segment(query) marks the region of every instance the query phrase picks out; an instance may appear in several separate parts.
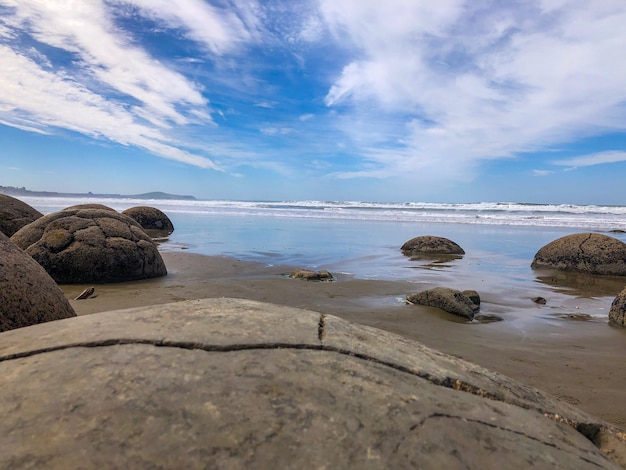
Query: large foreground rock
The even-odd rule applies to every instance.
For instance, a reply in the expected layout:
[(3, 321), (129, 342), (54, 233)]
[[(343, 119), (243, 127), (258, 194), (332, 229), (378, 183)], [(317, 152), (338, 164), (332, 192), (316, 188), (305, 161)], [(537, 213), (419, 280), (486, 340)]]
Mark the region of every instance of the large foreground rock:
[(626, 244), (615, 238), (600, 233), (580, 233), (562, 237), (549, 243), (540, 249), (535, 255), (531, 265), (532, 268), (554, 268), (558, 270), (579, 272), (587, 274), (600, 275), (611, 275), (626, 276)]
[(609, 322), (612, 324), (623, 328), (626, 327), (626, 288), (625, 288), (617, 295), (612, 303), (609, 313)]
[(401, 248), (402, 253), (407, 256), (416, 257), (420, 257), (428, 255), (464, 255), (465, 251), (456, 243), (444, 237), (430, 236), (418, 236), (404, 243)]
[(130, 217), (139, 223), (146, 232), (151, 236), (155, 238), (169, 236), (174, 230), (173, 224), (167, 215), (163, 212), (160, 209), (148, 206), (137, 206), (124, 210), (122, 213)]
[(16, 232), (23, 227), (43, 216), (44, 215), (24, 202), (20, 200), (4, 194), (0, 194), (0, 232), (10, 237)]
[(407, 303), (428, 306), (439, 308), (447, 312), (472, 320), (480, 307), (480, 298), (475, 291), (470, 291), (462, 292), (454, 289), (442, 287), (431, 288), (415, 294), (407, 295)]
[(0, 233), (0, 331), (4, 331), (50, 321), (77, 316), (59, 287), (40, 265), (8, 239), (4, 234)]
[(493, 468), (618, 468), (615, 462), (625, 462), (625, 445), (617, 429), (523, 384), (395, 335), (317, 313), (243, 300), (211, 299), (90, 315), (0, 334), (0, 467), (5, 468), (460, 468), (476, 469)]
[(15, 233), (11, 239), (44, 267), (54, 280), (61, 284), (118, 282), (150, 278), (167, 275), (166, 267), (155, 244), (134, 219), (111, 210), (78, 208), (64, 210), (44, 216)]

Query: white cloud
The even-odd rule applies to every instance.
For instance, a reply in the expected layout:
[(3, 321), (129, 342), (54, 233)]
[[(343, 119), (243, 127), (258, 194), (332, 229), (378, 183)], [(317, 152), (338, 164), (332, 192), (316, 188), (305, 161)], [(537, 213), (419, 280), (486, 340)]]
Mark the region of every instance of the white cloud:
[(533, 172), (534, 175), (539, 176), (547, 176), (554, 173), (553, 171), (549, 170), (544, 170), (534, 169)]
[(281, 135), (287, 135), (293, 132), (294, 130), (293, 128), (285, 127), (267, 127), (265, 128), (261, 128), (260, 130), (262, 134), (270, 136)]
[(74, 131), (100, 139), (104, 138), (125, 145), (134, 145), (148, 150), (158, 155), (205, 168), (217, 168), (210, 160), (190, 154), (173, 146), (165, 135), (156, 128), (143, 125), (137, 122), (136, 118), (122, 106), (90, 91), (74, 80), (42, 69), (28, 57), (19, 54), (5, 46), (0, 45), (0, 61), (3, 65), (3, 72), (0, 76), (0, 100), (4, 106), (15, 109), (8, 114), (0, 111), (0, 119), (7, 124), (25, 130), (40, 130), (45, 133), (47, 127), (56, 127)]
[(202, 0), (109, 0), (120, 5), (131, 4), (141, 9), (143, 14), (167, 25), (172, 28), (180, 28), (184, 30), (189, 38), (203, 44), (213, 53), (220, 54), (231, 51), (251, 39), (251, 32), (241, 19), (236, 15), (234, 11), (216, 7)]
[(244, 25), (232, 12), (218, 9), (198, 0), (181, 0), (144, 2), (140, 0), (72, 2), (57, 0), (0, 0), (0, 5), (8, 13), (0, 19), (0, 35), (14, 37), (16, 30), (30, 35), (39, 42), (66, 52), (73, 60), (54, 64), (51, 57), (31, 47), (21, 49), (18, 42), (1, 46), (0, 53), (3, 69), (0, 73), (0, 117), (5, 125), (38, 132), (48, 132), (51, 126), (75, 131), (100, 139), (105, 139), (125, 145), (136, 145), (160, 156), (207, 168), (218, 168), (211, 160), (186, 152), (169, 136), (176, 127), (192, 124), (213, 124), (207, 99), (203, 96), (201, 87), (149, 54), (128, 33), (115, 26), (114, 14), (124, 13), (122, 6), (135, 6), (144, 14), (168, 26), (182, 29), (192, 38), (202, 42), (212, 52), (219, 53), (233, 49), (249, 38)]
[[(329, 89), (324, 102), (340, 113), (337, 124), (354, 142), (372, 165), (349, 176), (389, 176), (403, 172), (418, 171), (427, 178), (435, 176), (465, 178), (481, 160), (508, 157), (608, 131), (626, 130), (626, 87), (626, 57), (618, 51), (626, 50), (626, 5), (622, 2), (502, 2), (462, 1), (434, 2), (407, 0), (374, 1), (350, 0), (339, 2), (323, 0), (321, 9), (329, 28), (339, 40), (351, 45), (353, 56)], [(378, 127), (375, 137), (369, 134)]]
[(299, 116), (299, 120), (303, 122), (307, 121), (313, 118), (314, 118), (314, 114), (308, 113)]
[(255, 107), (258, 107), (268, 109), (273, 109), (276, 105), (278, 103), (272, 102), (262, 101), (254, 104)]
[(582, 167), (598, 165), (602, 164), (622, 162), (626, 161), (626, 152), (622, 151), (604, 151), (566, 159), (552, 161), (551, 163), (555, 165), (573, 167)]

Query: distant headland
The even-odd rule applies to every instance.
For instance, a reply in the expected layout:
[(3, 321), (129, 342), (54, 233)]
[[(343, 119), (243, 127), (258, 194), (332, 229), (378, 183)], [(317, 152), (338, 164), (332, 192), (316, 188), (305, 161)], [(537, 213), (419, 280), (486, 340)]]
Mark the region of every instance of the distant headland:
[(35, 191), (29, 190), (24, 187), (21, 188), (9, 186), (0, 186), (0, 194), (12, 196), (50, 197), (88, 198), (98, 198), (102, 199), (106, 198), (143, 199), (172, 200), (196, 200), (195, 196), (187, 195), (178, 195), (161, 192), (151, 192), (140, 194), (131, 195), (111, 194), (99, 194), (90, 192), (86, 193), (67, 193), (44, 191)]

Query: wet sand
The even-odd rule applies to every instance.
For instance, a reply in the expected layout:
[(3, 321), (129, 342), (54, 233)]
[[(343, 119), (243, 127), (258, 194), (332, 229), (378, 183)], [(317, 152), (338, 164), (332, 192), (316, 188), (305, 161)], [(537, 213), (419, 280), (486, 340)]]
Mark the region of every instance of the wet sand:
[[(607, 421), (626, 429), (626, 409), (623, 405), (626, 394), (626, 331), (609, 325), (607, 316), (612, 294), (622, 281), (613, 279), (599, 280), (590, 292), (581, 292), (579, 297), (559, 292), (558, 283), (564, 281), (555, 275), (541, 286), (549, 302), (545, 305), (534, 304), (530, 299), (537, 295), (537, 288), (523, 292), (511, 285), (509, 290), (483, 282), (478, 290), (483, 302), (481, 312), (499, 314), (504, 320), (492, 323), (462, 322), (455, 317), (433, 308), (405, 305), (404, 296), (432, 286), (403, 281), (363, 280), (339, 275), (336, 282), (310, 282), (290, 279), (286, 276), (294, 267), (272, 266), (224, 257), (212, 257), (181, 251), (162, 252), (169, 274), (165, 278), (118, 284), (96, 285), (95, 297), (71, 302), (79, 316), (98, 312), (202, 298), (227, 297), (251, 299), (326, 313), (416, 339), (426, 345), (484, 366), (536, 387)], [(73, 300), (87, 285), (67, 285), (62, 287), (67, 297)], [(603, 315), (587, 316), (587, 311), (601, 311)]]

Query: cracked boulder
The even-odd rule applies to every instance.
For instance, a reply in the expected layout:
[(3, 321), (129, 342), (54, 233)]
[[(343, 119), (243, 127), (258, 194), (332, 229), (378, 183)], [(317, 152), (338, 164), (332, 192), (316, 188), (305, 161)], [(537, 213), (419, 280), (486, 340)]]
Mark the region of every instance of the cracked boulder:
[(414, 257), (422, 257), (434, 255), (441, 255), (460, 256), (465, 254), (465, 251), (456, 243), (444, 237), (430, 236), (418, 236), (404, 243), (401, 248), (402, 253), (407, 256)]
[(626, 288), (625, 288), (617, 295), (612, 303), (609, 313), (609, 323), (626, 329)]
[(557, 468), (617, 468), (626, 462), (625, 444), (619, 430), (541, 392), (462, 360), (434, 351), (414, 341), (384, 331), (352, 324), (335, 317), (297, 309), (237, 299), (207, 299), (89, 315), (0, 334), (0, 468), (377, 468)]
[(552, 268), (563, 271), (570, 271), (596, 275), (609, 275), (626, 276), (626, 244), (615, 238), (600, 233), (580, 233), (562, 237), (551, 242), (540, 249), (535, 255), (531, 265), (532, 268)]
[(0, 194), (0, 232), (10, 237), (16, 232), (23, 227), (43, 216), (41, 213), (24, 202), (20, 200), (4, 194)]
[(167, 237), (175, 230), (173, 224), (169, 218), (164, 212), (157, 208), (148, 206), (137, 206), (124, 210), (122, 213), (130, 217), (139, 223), (142, 227), (151, 237), (156, 238)]
[(437, 288), (428, 289), (412, 295), (407, 295), (407, 303), (427, 306), (439, 308), (447, 312), (472, 320), (480, 307), (480, 298), (477, 292), (472, 290), (462, 292), (454, 289), (442, 287), (435, 287)]
[(111, 210), (77, 208), (60, 211), (43, 217), (23, 228), (12, 236), (11, 240), (35, 259), (50, 275), (59, 284), (73, 284), (119, 282), (157, 277), (167, 275), (165, 265), (156, 245), (135, 220)]
[(50, 321), (77, 316), (59, 287), (40, 265), (8, 239), (4, 234), (0, 232), (0, 331), (4, 331)]

